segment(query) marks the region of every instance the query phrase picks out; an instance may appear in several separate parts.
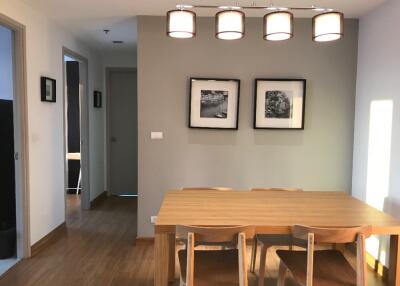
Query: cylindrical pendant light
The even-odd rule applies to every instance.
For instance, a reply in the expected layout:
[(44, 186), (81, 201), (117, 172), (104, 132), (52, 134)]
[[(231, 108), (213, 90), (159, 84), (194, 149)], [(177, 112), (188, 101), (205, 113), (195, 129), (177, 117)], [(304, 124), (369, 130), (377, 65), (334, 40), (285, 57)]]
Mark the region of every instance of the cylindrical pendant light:
[(172, 10), (167, 12), (167, 36), (175, 38), (193, 38), (196, 34), (196, 15), (194, 12), (186, 10)]
[(232, 40), (239, 39), (243, 37), (245, 32), (245, 15), (242, 11), (234, 10), (227, 10), (216, 13), (216, 37), (219, 39), (228, 40)]
[(277, 11), (265, 15), (264, 18), (263, 25), (264, 31), (263, 36), (264, 40), (273, 41), (280, 41), (289, 39), (293, 37), (293, 14), (287, 11)]
[(312, 20), (313, 24), (313, 41), (322, 42), (332, 41), (340, 39), (343, 35), (343, 25), (344, 17), (343, 13), (337, 12), (327, 12), (314, 16)]

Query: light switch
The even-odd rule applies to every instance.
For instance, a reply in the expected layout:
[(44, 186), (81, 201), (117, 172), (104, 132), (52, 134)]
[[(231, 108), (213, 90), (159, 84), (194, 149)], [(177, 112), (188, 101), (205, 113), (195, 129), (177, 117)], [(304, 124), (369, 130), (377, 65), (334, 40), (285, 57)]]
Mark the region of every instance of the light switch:
[(154, 140), (159, 140), (163, 139), (163, 132), (151, 132), (151, 139)]

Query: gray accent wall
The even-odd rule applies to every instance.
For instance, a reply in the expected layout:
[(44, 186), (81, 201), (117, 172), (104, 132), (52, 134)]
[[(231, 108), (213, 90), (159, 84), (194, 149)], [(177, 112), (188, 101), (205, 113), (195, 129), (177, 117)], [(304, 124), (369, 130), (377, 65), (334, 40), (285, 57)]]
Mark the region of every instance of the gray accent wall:
[[(167, 38), (165, 30), (165, 17), (141, 16), (138, 21), (138, 63), (139, 185), (138, 236), (153, 236), (153, 229), (149, 217), (157, 214), (165, 192), (170, 189), (194, 186), (222, 186), (244, 189), (255, 187), (294, 187), (312, 191), (339, 191), (350, 192), (351, 187), (353, 135), (357, 56), (358, 20), (345, 20), (345, 36), (343, 40), (331, 43), (314, 43), (311, 39), (311, 19), (296, 19), (294, 27), (295, 37), (289, 41), (273, 43), (262, 40), (262, 18), (246, 18), (246, 37), (238, 41), (221, 41), (214, 37), (214, 18), (198, 18), (196, 38), (188, 40)], [(307, 78), (307, 90), (305, 131), (253, 130), (253, 97), (254, 81), (256, 77), (275, 78)], [(205, 77), (236, 78), (241, 80), (239, 131), (188, 129), (188, 93), (190, 77)], [(164, 140), (151, 140), (150, 131), (164, 131)]]

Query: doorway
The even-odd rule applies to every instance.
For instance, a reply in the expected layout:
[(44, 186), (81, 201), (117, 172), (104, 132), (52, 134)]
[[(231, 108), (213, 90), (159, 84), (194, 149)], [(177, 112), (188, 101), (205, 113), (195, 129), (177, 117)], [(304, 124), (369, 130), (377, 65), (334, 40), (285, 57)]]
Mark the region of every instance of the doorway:
[(28, 186), (27, 182), (28, 172), (27, 151), (26, 92), (25, 63), (25, 27), (0, 13), (0, 139), (0, 181), (1, 185), (0, 200), (0, 277), (21, 259), (30, 256), (29, 221)]
[(137, 96), (137, 73), (136, 69), (128, 68), (106, 68), (107, 100), (107, 138), (108, 136), (107, 145), (107, 182), (109, 195), (126, 196), (137, 196), (138, 192), (138, 145)]
[(70, 210), (76, 211), (76, 208), (85, 209), (90, 209), (89, 165), (89, 156), (88, 113), (88, 63), (86, 59), (64, 47), (63, 52), (64, 80), (64, 132), (65, 138), (64, 142), (65, 146), (64, 150), (65, 166), (64, 178), (65, 190), (64, 190), (66, 202), (66, 216)]
[(16, 204), (15, 175), (14, 148), (15, 144), (14, 139), (14, 105), (13, 82), (13, 59), (12, 40), (13, 34), (11, 30), (0, 25), (0, 136), (1, 140), (0, 157), (0, 179), (2, 191), (0, 193), (0, 274), (4, 272), (11, 266), (15, 264), (17, 260), (16, 255)]

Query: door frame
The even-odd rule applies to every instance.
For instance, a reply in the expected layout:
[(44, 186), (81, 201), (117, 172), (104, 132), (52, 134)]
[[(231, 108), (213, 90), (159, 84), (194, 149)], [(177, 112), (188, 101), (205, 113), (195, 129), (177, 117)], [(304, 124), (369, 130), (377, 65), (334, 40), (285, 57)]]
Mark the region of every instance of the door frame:
[[(80, 130), (81, 152), (81, 170), (82, 174), (81, 185), (81, 208), (85, 210), (90, 210), (90, 168), (89, 170), (90, 163), (89, 120), (89, 68), (88, 59), (73, 51), (63, 46), (62, 58), (63, 74), (63, 133), (64, 141), (63, 139), (64, 161), (64, 193), (65, 201), (66, 203), (66, 190), (68, 186), (67, 169), (67, 161), (66, 157), (67, 153), (67, 141), (66, 132), (67, 120), (66, 106), (65, 102), (67, 97), (66, 90), (66, 71), (65, 56), (69, 56), (77, 60), (84, 65), (84, 74), (79, 74), (80, 84), (82, 84), (81, 80), (83, 79), (83, 87), (80, 103)], [(65, 204), (65, 215), (67, 212), (67, 205)]]
[(13, 92), (14, 124), (15, 172), (16, 211), (17, 247), (17, 258), (27, 258), (31, 256), (30, 227), (30, 213), (29, 190), (29, 160), (28, 137), (27, 79), (26, 68), (26, 29), (24, 25), (12, 19), (5, 15), (0, 13), (0, 24), (5, 27), (9, 28), (13, 33), (13, 80), (14, 88)]
[(105, 131), (106, 137), (106, 165), (105, 163), (106, 169), (106, 188), (108, 196), (112, 195), (111, 188), (111, 165), (110, 167), (111, 161), (111, 133), (110, 135), (111, 128), (110, 124), (111, 114), (110, 108), (111, 100), (110, 80), (111, 72), (133, 72), (137, 74), (137, 68), (123, 67), (106, 67), (105, 69), (106, 77), (106, 81), (105, 79), (106, 85), (106, 133)]

